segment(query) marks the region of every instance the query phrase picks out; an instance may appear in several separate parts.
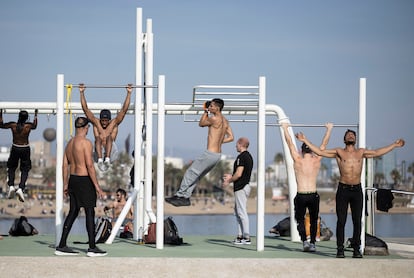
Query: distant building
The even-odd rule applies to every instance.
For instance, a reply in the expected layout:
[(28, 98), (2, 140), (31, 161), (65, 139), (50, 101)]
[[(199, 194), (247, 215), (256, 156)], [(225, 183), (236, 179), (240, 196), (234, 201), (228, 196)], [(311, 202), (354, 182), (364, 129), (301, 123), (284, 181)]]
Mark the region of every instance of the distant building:
[(171, 164), (174, 168), (181, 169), (184, 167), (184, 160), (182, 158), (174, 157), (165, 157), (164, 160), (165, 160), (165, 164)]

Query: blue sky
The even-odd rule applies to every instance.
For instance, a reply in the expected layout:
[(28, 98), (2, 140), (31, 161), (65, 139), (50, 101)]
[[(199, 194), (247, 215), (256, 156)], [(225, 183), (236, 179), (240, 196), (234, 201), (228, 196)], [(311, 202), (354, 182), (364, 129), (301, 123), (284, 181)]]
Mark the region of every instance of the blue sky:
[[(234, 0), (186, 1), (155, 0), (151, 1), (89, 1), (17, 0), (0, 2), (0, 101), (56, 101), (56, 74), (64, 73), (66, 83), (122, 84), (135, 81), (135, 35), (136, 7), (142, 7), (144, 17), (153, 19), (154, 45), (154, 77), (163, 73), (166, 77), (166, 102), (191, 102), (193, 86), (201, 84), (242, 85), (257, 85), (259, 76), (267, 76), (267, 103), (280, 105), (293, 123), (322, 124), (329, 121), (339, 124), (358, 123), (358, 110), (359, 78), (367, 77), (367, 147), (374, 148), (384, 146), (401, 137), (406, 140), (406, 146), (396, 151), (398, 160), (414, 161), (414, 126), (411, 114), (414, 102), (414, 2), (409, 0), (327, 1), (238, 1)], [(166, 155), (182, 156), (189, 160), (199, 155), (206, 147), (206, 129), (200, 129), (196, 123), (184, 122), (182, 117), (168, 115), (166, 131)], [(123, 90), (90, 90), (85, 95), (90, 102), (122, 102), (125, 95)], [(282, 151), (279, 130), (274, 127), (266, 127), (266, 162), (271, 161), (276, 153)], [(246, 136), (251, 139), (251, 152), (256, 153), (256, 125), (249, 123), (232, 123), (235, 137)], [(41, 116), (38, 130), (32, 132), (31, 141), (41, 139), (43, 130), (55, 124), (54, 117)], [(123, 141), (133, 128), (133, 117), (128, 115), (120, 128), (117, 144), (122, 146)], [(303, 131), (314, 142), (319, 142), (324, 132), (324, 128), (295, 128), (294, 132)], [(334, 131), (328, 147), (343, 146), (342, 138), (346, 128), (337, 127)], [(10, 131), (0, 131), (0, 145), (9, 145), (11, 141)], [(224, 145), (223, 154), (235, 155), (235, 143)], [(17, 115), (4, 114), (4, 121), (16, 120)], [(73, 101), (79, 101), (78, 93), (74, 93)]]

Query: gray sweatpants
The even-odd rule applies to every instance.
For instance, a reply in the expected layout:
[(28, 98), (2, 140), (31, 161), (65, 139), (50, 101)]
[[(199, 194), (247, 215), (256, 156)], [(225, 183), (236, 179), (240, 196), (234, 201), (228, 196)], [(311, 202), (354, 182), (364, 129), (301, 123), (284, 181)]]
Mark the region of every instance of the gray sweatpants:
[(247, 210), (247, 200), (251, 190), (251, 188), (249, 184), (248, 184), (242, 189), (234, 192), (235, 201), (235, 205), (234, 210), (238, 226), (238, 236), (242, 236), (244, 238), (248, 238), (250, 237), (249, 228), (249, 220)]
[(201, 178), (204, 176), (220, 161), (221, 155), (220, 153), (215, 153), (207, 150), (199, 157), (198, 157), (186, 171), (181, 183), (179, 190), (176, 192), (175, 196), (181, 197), (190, 198), (195, 187)]

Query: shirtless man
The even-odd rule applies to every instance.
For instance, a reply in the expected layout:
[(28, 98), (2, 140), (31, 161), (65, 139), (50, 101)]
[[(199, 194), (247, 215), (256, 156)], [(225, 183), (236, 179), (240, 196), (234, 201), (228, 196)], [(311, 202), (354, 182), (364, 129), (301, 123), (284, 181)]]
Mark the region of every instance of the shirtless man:
[[(112, 210), (112, 223), (115, 223), (127, 201), (127, 194), (125, 190), (120, 188), (116, 190), (116, 200), (108, 206), (105, 206), (104, 211), (106, 212)], [(132, 224), (133, 214), (132, 205), (125, 218), (124, 222), (122, 226), (128, 226), (128, 230), (132, 232)]]
[(345, 147), (325, 150), (321, 149), (309, 142), (303, 133), (296, 134), (298, 140), (307, 144), (313, 152), (319, 155), (330, 158), (336, 158), (337, 163), (340, 171), (340, 178), (336, 196), (336, 203), (337, 225), (336, 229), (337, 243), (337, 258), (345, 258), (344, 247), (345, 227), (348, 209), (348, 205), (350, 206), (353, 225), (353, 237), (352, 241), (353, 253), (353, 258), (363, 258), (360, 251), (361, 239), (361, 223), (363, 204), (363, 194), (361, 186), (361, 177), (363, 162), (363, 158), (372, 158), (381, 156), (391, 151), (395, 148), (404, 146), (405, 142), (402, 138), (387, 146), (373, 150), (368, 150), (364, 148), (356, 148), (356, 132), (348, 129), (345, 133), (344, 138)]
[(65, 196), (69, 196), (70, 202), (70, 208), (67, 216), (65, 220), (60, 242), (55, 251), (55, 255), (77, 255), (78, 253), (67, 246), (67, 239), (72, 226), (78, 215), (81, 207), (84, 208), (86, 220), (86, 228), (88, 235), (89, 248), (86, 256), (94, 257), (99, 256), (105, 256), (107, 253), (96, 247), (95, 240), (95, 211), (97, 195), (102, 199), (103, 193), (98, 183), (92, 157), (92, 143), (86, 138), (89, 128), (89, 122), (87, 118), (83, 117), (78, 117), (75, 122), (76, 133), (74, 137), (68, 142), (64, 153), (62, 170), (63, 172), (63, 187)]
[[(118, 132), (118, 126), (123, 120), (129, 108), (132, 89), (131, 84), (128, 85), (126, 98), (120, 111), (117, 115), (115, 119), (111, 119), (111, 114), (110, 110), (104, 109), (100, 111), (100, 118), (96, 118), (93, 113), (89, 109), (84, 95), (85, 87), (83, 84), (79, 84), (80, 98), (83, 111), (89, 120), (93, 125), (93, 129), (95, 140), (95, 153), (97, 157), (98, 167), (101, 171), (106, 171), (110, 167), (111, 157), (113, 161), (116, 155), (115, 142)], [(105, 161), (103, 158), (105, 154)]]
[[(314, 155), (306, 144), (302, 144), (302, 155), (299, 154), (288, 132), (288, 124), (283, 122), (282, 126), (285, 138), (289, 148), (294, 164), (293, 163), (297, 185), (297, 194), (294, 200), (295, 214), (295, 218), (297, 222), (297, 229), (303, 243), (303, 252), (316, 252), (315, 242), (316, 244), (317, 223), (318, 219), (320, 198), (317, 192), (316, 184), (322, 158), (321, 156)], [(320, 149), (324, 151), (328, 143), (333, 126), (332, 122), (325, 125), (327, 129), (322, 141)], [(305, 226), (305, 219), (306, 209), (308, 209), (310, 217), (310, 242), (307, 241)]]
[[(179, 189), (174, 196), (165, 198), (165, 201), (175, 206), (191, 206), (190, 198), (195, 187), (198, 181), (204, 176), (220, 161), (221, 155), (221, 147), (223, 143), (233, 142), (234, 138), (232, 130), (226, 118), (222, 114), (221, 112), (224, 106), (224, 100), (216, 98), (211, 101), (206, 102), (205, 107), (205, 111), (199, 121), (199, 127), (208, 127), (207, 149), (200, 157), (195, 160), (185, 173)], [(210, 111), (211, 116), (208, 115)]]
[[(17, 194), (18, 198), (21, 202), (24, 202), (24, 193), (29, 172), (31, 168), (30, 147), (28, 138), (31, 131), (37, 128), (37, 122), (38, 124), (37, 115), (38, 111), (36, 108), (33, 123), (27, 122), (28, 118), (28, 112), (24, 110), (20, 111), (18, 117), (18, 122), (13, 122), (3, 123), (2, 110), (0, 108), (0, 128), (5, 129), (11, 129), (13, 139), (9, 158), (7, 162), (8, 182), (9, 189), (7, 195), (9, 199), (13, 198), (15, 193)], [(15, 179), (15, 173), (20, 159), (20, 163), (21, 179), (18, 187), (14, 185)]]

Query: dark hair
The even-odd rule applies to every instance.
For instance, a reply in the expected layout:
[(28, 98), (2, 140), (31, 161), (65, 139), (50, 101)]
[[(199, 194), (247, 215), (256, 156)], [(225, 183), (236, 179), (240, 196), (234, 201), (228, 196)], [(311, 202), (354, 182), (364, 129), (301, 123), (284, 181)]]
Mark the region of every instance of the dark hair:
[(81, 128), (86, 126), (89, 122), (88, 118), (84, 117), (78, 117), (77, 119), (76, 117), (75, 124), (75, 128)]
[(222, 99), (218, 98), (215, 98), (210, 101), (214, 102), (219, 108), (221, 112), (224, 106), (224, 101)]
[(28, 117), (28, 112), (24, 110), (23, 110), (19, 112), (18, 119), (18, 123), (25, 123), (27, 121)]
[(301, 147), (302, 151), (303, 154), (308, 153), (312, 153), (312, 152), (308, 145), (304, 143), (303, 143)]
[(121, 188), (120, 188), (118, 189), (117, 189), (116, 193), (120, 193), (122, 195), (126, 197), (127, 194), (125, 190)]
[(353, 130), (347, 129), (347, 130), (344, 135), (344, 140), (345, 142), (346, 135), (349, 133), (353, 133), (356, 138), (356, 132)]

